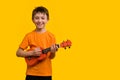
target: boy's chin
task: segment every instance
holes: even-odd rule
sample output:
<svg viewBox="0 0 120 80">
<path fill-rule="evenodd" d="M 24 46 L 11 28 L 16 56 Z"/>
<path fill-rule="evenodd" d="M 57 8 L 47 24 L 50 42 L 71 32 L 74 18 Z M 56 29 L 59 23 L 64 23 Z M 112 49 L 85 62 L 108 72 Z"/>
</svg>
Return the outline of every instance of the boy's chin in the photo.
<svg viewBox="0 0 120 80">
<path fill-rule="evenodd" d="M 37 26 L 38 30 L 39 29 L 45 28 L 42 26 Z"/>
<path fill-rule="evenodd" d="M 37 27 L 38 30 L 44 29 L 44 27 Z"/>
</svg>

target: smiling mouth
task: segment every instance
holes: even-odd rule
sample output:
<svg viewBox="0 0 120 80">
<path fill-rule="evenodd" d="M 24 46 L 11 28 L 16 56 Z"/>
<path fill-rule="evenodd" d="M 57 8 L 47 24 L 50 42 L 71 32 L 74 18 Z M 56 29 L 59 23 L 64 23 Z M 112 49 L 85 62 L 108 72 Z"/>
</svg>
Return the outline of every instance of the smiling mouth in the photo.
<svg viewBox="0 0 120 80">
<path fill-rule="evenodd" d="M 41 23 L 37 23 L 38 27 L 39 26 L 43 25 Z"/>
<path fill-rule="evenodd" d="M 38 23 L 35 25 L 39 28 L 40 28 L 45 24 L 41 23 Z"/>
</svg>

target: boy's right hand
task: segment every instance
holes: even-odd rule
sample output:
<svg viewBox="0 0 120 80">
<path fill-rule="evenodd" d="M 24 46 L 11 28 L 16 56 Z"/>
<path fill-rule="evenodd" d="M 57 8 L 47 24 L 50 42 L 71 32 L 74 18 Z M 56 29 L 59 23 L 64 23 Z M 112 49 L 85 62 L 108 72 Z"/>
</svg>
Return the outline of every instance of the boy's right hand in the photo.
<svg viewBox="0 0 120 80">
<path fill-rule="evenodd" d="M 42 54 L 42 50 L 38 47 L 39 48 L 35 48 L 33 51 L 32 56 L 40 56 Z"/>
</svg>

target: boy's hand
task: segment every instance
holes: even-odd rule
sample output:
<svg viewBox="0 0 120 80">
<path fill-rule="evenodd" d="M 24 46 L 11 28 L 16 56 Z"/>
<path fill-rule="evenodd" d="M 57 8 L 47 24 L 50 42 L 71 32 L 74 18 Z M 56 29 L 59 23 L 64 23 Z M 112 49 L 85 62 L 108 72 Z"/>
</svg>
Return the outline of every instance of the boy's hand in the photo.
<svg viewBox="0 0 120 80">
<path fill-rule="evenodd" d="M 51 53 L 55 53 L 58 49 L 58 48 L 55 44 L 51 46 Z"/>
<path fill-rule="evenodd" d="M 38 47 L 39 48 L 35 48 L 33 51 L 32 56 L 40 56 L 41 53 L 42 55 L 42 50 Z"/>
</svg>

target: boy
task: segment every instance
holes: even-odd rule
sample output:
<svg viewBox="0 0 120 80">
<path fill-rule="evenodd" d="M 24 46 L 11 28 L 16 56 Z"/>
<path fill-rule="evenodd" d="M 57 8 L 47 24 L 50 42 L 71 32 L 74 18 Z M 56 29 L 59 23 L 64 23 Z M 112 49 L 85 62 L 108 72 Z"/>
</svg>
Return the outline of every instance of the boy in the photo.
<svg viewBox="0 0 120 80">
<path fill-rule="evenodd" d="M 52 80 L 52 74 L 51 59 L 53 59 L 55 56 L 55 52 L 56 52 L 58 48 L 55 44 L 55 39 L 54 35 L 45 29 L 45 24 L 48 22 L 49 18 L 49 13 L 47 9 L 45 7 L 41 6 L 36 8 L 35 8 L 32 13 L 32 20 L 36 27 L 33 31 L 27 34 L 26 34 L 17 51 L 16 54 L 19 57 L 23 57 L 36 56 L 40 56 L 42 53 L 40 47 L 43 49 L 50 47 L 50 52 L 48 52 L 46 57 L 45 59 L 41 61 L 37 64 L 33 66 L 27 66 L 26 75 L 26 80 Z M 25 50 L 29 47 L 34 49 L 31 51 L 27 51 Z"/>
</svg>

